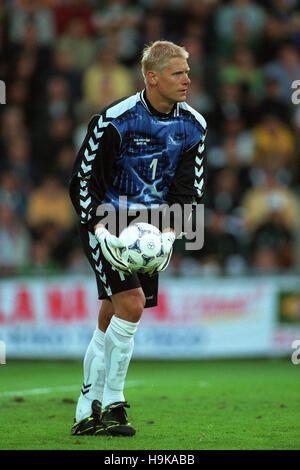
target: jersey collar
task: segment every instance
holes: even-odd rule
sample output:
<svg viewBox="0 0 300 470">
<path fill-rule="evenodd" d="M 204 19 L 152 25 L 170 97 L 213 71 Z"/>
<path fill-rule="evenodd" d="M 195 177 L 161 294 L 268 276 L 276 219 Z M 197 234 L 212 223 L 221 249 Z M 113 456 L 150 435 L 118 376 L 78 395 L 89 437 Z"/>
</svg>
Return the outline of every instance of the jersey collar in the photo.
<svg viewBox="0 0 300 470">
<path fill-rule="evenodd" d="M 172 109 L 169 113 L 162 113 L 155 109 L 151 104 L 146 95 L 146 89 L 145 89 L 140 92 L 141 100 L 141 101 L 144 106 L 148 111 L 150 114 L 155 115 L 159 117 L 169 118 L 170 117 L 178 116 L 179 114 L 179 104 L 175 103 Z"/>
</svg>

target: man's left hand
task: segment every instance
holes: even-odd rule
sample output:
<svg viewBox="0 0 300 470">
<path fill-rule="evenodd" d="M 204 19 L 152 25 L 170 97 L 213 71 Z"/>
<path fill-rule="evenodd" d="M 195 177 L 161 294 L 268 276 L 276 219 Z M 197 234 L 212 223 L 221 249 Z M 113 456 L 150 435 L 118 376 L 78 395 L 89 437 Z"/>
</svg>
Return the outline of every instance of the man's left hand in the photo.
<svg viewBox="0 0 300 470">
<path fill-rule="evenodd" d="M 162 233 L 162 239 L 163 247 L 165 254 L 165 256 L 163 262 L 156 267 L 151 273 L 152 274 L 161 272 L 165 270 L 168 266 L 172 255 L 173 249 L 173 244 L 175 240 L 176 237 L 174 232 L 172 231 L 169 231 Z"/>
</svg>

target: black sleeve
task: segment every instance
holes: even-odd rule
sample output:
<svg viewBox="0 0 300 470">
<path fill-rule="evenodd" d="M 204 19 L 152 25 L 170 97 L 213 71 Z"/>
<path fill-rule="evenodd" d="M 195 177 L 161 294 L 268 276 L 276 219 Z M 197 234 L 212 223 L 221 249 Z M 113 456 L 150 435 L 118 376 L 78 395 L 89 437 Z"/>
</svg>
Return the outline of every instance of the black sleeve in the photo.
<svg viewBox="0 0 300 470">
<path fill-rule="evenodd" d="M 181 155 L 176 171 L 166 198 L 168 206 L 172 206 L 174 204 L 178 204 L 183 208 L 184 205 L 189 205 L 190 210 L 188 212 L 186 207 L 183 212 L 184 216 L 181 221 L 182 225 L 182 232 L 184 229 L 184 220 L 189 220 L 192 215 L 192 211 L 196 204 L 200 203 L 204 190 L 206 171 L 206 165 L 205 148 L 204 144 L 205 134 L 200 141 Z M 170 226 L 175 228 L 175 222 L 173 213 L 171 211 L 170 216 Z"/>
<path fill-rule="evenodd" d="M 90 122 L 85 139 L 77 155 L 74 165 L 69 187 L 70 198 L 82 224 L 86 224 L 88 230 L 93 231 L 93 227 L 101 220 L 96 214 L 97 208 L 100 204 L 111 181 L 112 174 L 115 158 L 119 153 L 120 149 L 120 137 L 115 127 L 108 122 L 104 122 L 103 116 L 96 115 Z"/>
<path fill-rule="evenodd" d="M 168 205 L 171 205 L 175 203 L 184 204 L 199 203 L 203 195 L 205 180 L 205 166 L 206 162 L 205 153 L 204 140 L 203 138 L 191 148 L 185 151 L 181 156 L 172 182 L 170 188 L 166 197 Z"/>
</svg>

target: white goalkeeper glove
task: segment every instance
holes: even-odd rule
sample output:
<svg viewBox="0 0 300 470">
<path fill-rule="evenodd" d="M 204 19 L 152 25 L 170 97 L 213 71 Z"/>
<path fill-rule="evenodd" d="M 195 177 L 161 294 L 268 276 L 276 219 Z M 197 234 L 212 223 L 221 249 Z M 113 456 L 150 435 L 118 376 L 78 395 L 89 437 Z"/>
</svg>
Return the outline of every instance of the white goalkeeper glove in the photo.
<svg viewBox="0 0 300 470">
<path fill-rule="evenodd" d="M 119 238 L 111 234 L 108 230 L 103 227 L 98 227 L 95 231 L 95 236 L 100 245 L 101 250 L 103 254 L 106 259 L 112 266 L 121 271 L 130 273 L 131 272 L 127 263 L 121 258 L 119 253 L 118 248 L 122 248 L 124 246 Z"/>
<path fill-rule="evenodd" d="M 174 232 L 170 231 L 171 232 L 166 232 L 162 233 L 162 239 L 163 247 L 165 254 L 164 260 L 151 272 L 151 274 L 158 273 L 164 271 L 168 266 L 172 255 L 173 249 L 173 244 L 175 240 L 176 237 Z"/>
</svg>

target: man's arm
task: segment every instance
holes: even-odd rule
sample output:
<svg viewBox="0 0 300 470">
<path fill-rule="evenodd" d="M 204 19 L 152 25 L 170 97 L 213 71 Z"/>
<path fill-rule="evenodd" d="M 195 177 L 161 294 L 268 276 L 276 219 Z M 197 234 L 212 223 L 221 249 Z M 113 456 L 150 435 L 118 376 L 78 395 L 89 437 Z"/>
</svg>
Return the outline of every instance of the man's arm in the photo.
<svg viewBox="0 0 300 470">
<path fill-rule="evenodd" d="M 194 146 L 184 152 L 179 161 L 173 180 L 166 198 L 168 205 L 171 205 L 177 203 L 184 207 L 184 204 L 199 203 L 203 195 L 205 183 L 205 170 L 206 164 L 204 140 L 204 136 Z"/>
<path fill-rule="evenodd" d="M 95 236 L 100 245 L 102 253 L 110 264 L 119 270 L 129 272 L 128 266 L 119 256 L 118 249 L 121 245 L 120 239 L 109 233 L 101 222 L 101 218 L 97 214 L 97 209 L 103 199 L 112 177 L 112 170 L 115 156 L 119 153 L 120 139 L 119 134 L 113 126 L 108 123 L 103 122 L 103 116 L 96 116 L 90 123 L 87 134 L 81 148 L 78 153 L 74 167 L 70 185 L 70 196 L 81 223 L 86 225 L 88 230 L 95 234 Z"/>
<path fill-rule="evenodd" d="M 196 204 L 200 201 L 203 194 L 205 173 L 204 167 L 205 163 L 204 146 L 204 136 L 199 142 L 182 155 L 177 168 L 169 191 L 166 198 L 168 205 L 179 204 L 183 208 L 181 212 L 183 216 L 181 222 L 182 230 L 183 232 L 185 215 L 184 214 L 185 204 Z M 163 242 L 166 255 L 164 260 L 152 273 L 158 273 L 165 270 L 169 264 L 173 250 L 173 244 L 177 235 L 174 226 L 174 219 L 170 221 L 170 226 L 163 228 Z M 171 211 L 170 216 L 174 215 Z"/>
<path fill-rule="evenodd" d="M 82 224 L 86 224 L 89 231 L 94 231 L 94 226 L 101 220 L 96 214 L 97 209 L 100 204 L 111 181 L 112 171 L 114 160 L 119 151 L 120 145 L 120 137 L 115 128 L 106 121 L 102 115 L 97 115 L 90 122 L 86 136 L 82 145 L 77 155 L 73 170 L 69 189 L 72 202 Z"/>
</svg>

